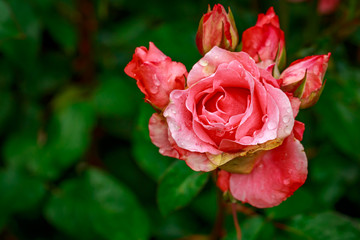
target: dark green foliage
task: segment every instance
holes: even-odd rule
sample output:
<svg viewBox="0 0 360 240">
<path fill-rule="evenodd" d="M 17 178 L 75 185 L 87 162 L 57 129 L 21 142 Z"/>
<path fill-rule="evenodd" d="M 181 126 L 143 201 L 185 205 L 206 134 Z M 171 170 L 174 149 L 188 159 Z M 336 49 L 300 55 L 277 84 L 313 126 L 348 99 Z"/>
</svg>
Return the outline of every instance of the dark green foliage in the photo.
<svg viewBox="0 0 360 240">
<path fill-rule="evenodd" d="M 188 71 L 200 57 L 195 44 L 195 36 L 200 18 L 206 12 L 208 2 L 212 5 L 218 2 L 185 0 L 180 1 L 70 0 L 0 0 L 0 239 L 40 240 L 44 239 L 117 240 L 137 240 L 208 239 L 218 216 L 218 194 L 211 173 L 193 172 L 184 162 L 160 155 L 157 147 L 152 144 L 149 137 L 148 122 L 155 109 L 142 101 L 143 95 L 136 86 L 136 81 L 125 75 L 123 71 L 137 46 L 147 46 L 150 40 L 173 60 L 184 63 Z M 307 182 L 286 201 L 277 207 L 261 210 L 245 205 L 238 214 L 244 240 L 261 240 L 265 239 L 354 240 L 360 239 L 360 113 L 360 3 L 355 0 L 344 0 L 334 14 L 326 16 L 317 15 L 315 0 L 293 3 L 283 0 L 240 0 L 221 2 L 225 7 L 230 6 L 240 33 L 255 24 L 258 15 L 273 4 L 285 32 L 288 63 L 309 55 L 332 53 L 326 78 L 327 82 L 320 100 L 314 107 L 300 112 L 298 117 L 306 126 L 303 143 L 309 160 L 309 173 Z M 236 239 L 236 233 L 228 204 L 224 209 L 224 230 L 220 234 L 223 240 Z"/>
</svg>

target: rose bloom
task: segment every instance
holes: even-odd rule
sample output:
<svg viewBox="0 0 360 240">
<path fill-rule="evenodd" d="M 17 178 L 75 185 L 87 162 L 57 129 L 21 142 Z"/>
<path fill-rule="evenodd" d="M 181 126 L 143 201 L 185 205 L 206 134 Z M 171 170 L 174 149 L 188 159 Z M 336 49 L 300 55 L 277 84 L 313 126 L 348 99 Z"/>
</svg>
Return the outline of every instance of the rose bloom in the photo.
<svg viewBox="0 0 360 240">
<path fill-rule="evenodd" d="M 307 174 L 307 159 L 300 141 L 304 130 L 304 125 L 294 120 L 300 105 L 300 100 L 284 93 L 277 82 L 270 73 L 258 67 L 253 59 L 246 52 L 230 52 L 221 48 L 215 47 L 194 65 L 188 75 L 186 89 L 171 91 L 169 104 L 162 113 L 154 113 L 149 122 L 150 137 L 153 143 L 160 148 L 161 154 L 184 160 L 195 171 L 211 171 L 217 168 L 221 169 L 218 175 L 218 186 L 224 191 L 229 191 L 237 199 L 260 208 L 276 206 L 288 197 L 305 182 Z"/>
</svg>

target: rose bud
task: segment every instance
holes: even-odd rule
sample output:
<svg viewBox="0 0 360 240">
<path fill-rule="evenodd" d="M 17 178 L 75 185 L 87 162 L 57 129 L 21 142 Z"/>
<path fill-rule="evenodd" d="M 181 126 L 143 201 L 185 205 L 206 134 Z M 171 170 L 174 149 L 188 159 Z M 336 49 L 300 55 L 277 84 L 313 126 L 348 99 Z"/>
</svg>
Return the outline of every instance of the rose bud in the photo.
<svg viewBox="0 0 360 240">
<path fill-rule="evenodd" d="M 234 51 L 238 44 L 239 38 L 237 30 L 231 10 L 229 9 L 229 13 L 226 13 L 224 7 L 220 4 L 216 4 L 212 10 L 208 6 L 208 12 L 201 18 L 200 22 L 196 36 L 196 42 L 199 52 L 203 55 L 209 51 L 215 46 L 229 50 Z"/>
<path fill-rule="evenodd" d="M 313 106 L 318 100 L 325 84 L 323 80 L 325 73 L 327 69 L 329 58 L 331 54 L 329 52 L 328 55 L 319 55 L 311 56 L 298 60 L 294 62 L 286 69 L 281 73 L 280 77 L 281 87 L 285 92 L 289 92 L 294 94 L 294 96 L 300 98 L 301 102 L 300 108 L 307 108 Z"/>
<path fill-rule="evenodd" d="M 260 65 L 264 68 L 274 63 L 281 70 L 285 64 L 286 55 L 285 50 L 285 43 L 284 32 L 280 29 L 279 20 L 278 16 L 275 13 L 273 7 L 268 9 L 267 14 L 259 14 L 258 19 L 256 25 L 244 31 L 242 37 L 242 51 L 246 52 L 258 63 L 262 62 L 266 62 L 266 66 Z"/>
<path fill-rule="evenodd" d="M 319 0 L 318 3 L 317 10 L 319 13 L 324 15 L 333 13 L 337 8 L 340 2 L 340 0 Z"/>
<path fill-rule="evenodd" d="M 132 61 L 126 66 L 124 70 L 127 75 L 137 80 L 137 85 L 141 91 L 145 94 L 145 101 L 149 102 L 154 107 L 161 110 L 169 103 L 169 93 L 175 89 L 184 89 L 185 85 L 185 78 L 187 75 L 187 71 L 185 67 L 182 63 L 171 61 L 171 58 L 165 55 L 151 42 L 149 44 L 149 51 L 144 46 L 136 48 Z"/>
</svg>

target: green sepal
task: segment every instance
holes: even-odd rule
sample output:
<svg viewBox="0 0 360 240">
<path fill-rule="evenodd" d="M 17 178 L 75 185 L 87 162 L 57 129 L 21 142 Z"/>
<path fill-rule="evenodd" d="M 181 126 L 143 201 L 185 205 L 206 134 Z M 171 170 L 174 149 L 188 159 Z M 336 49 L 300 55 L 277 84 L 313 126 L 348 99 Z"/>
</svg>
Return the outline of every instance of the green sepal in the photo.
<svg viewBox="0 0 360 240">
<path fill-rule="evenodd" d="M 306 70 L 304 78 L 299 82 L 301 82 L 299 86 L 299 88 L 298 86 L 294 93 L 294 96 L 301 99 L 301 98 L 303 95 L 305 89 L 307 76 L 307 70 Z"/>
</svg>

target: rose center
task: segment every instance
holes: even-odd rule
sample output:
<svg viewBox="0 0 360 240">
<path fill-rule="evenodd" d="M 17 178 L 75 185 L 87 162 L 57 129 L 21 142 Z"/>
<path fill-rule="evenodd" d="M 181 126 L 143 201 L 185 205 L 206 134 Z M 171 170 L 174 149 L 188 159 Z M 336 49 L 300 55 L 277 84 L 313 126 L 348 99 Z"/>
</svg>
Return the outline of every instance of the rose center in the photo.
<svg viewBox="0 0 360 240">
<path fill-rule="evenodd" d="M 208 95 L 202 99 L 203 108 L 202 114 L 206 115 L 208 120 L 212 122 L 220 122 L 225 123 L 229 121 L 230 117 L 242 114 L 246 111 L 248 105 L 250 100 L 250 92 L 248 89 L 238 88 L 234 88 L 230 87 L 228 88 L 224 88 L 214 93 Z"/>
</svg>

